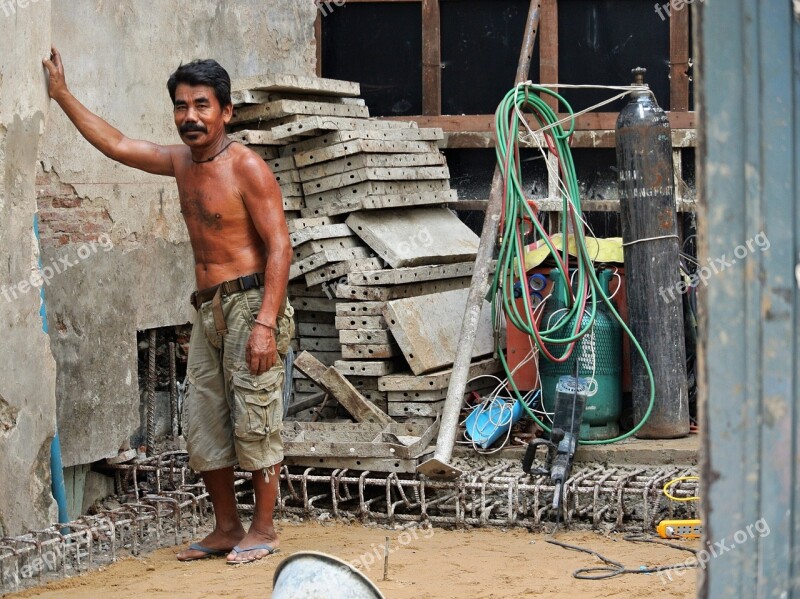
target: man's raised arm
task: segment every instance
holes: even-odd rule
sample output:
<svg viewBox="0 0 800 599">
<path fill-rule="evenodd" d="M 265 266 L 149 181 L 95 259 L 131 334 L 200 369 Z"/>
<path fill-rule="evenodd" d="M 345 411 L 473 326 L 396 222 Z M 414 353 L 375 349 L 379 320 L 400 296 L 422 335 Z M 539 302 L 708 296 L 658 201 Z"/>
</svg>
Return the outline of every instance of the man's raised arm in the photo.
<svg viewBox="0 0 800 599">
<path fill-rule="evenodd" d="M 174 148 L 145 141 L 129 139 L 108 123 L 90 111 L 73 96 L 67 87 L 60 53 L 53 46 L 49 60 L 44 58 L 43 63 L 49 74 L 49 93 L 51 98 L 56 101 L 81 134 L 94 146 L 108 157 L 125 165 L 158 175 L 175 176 L 172 155 Z"/>
</svg>

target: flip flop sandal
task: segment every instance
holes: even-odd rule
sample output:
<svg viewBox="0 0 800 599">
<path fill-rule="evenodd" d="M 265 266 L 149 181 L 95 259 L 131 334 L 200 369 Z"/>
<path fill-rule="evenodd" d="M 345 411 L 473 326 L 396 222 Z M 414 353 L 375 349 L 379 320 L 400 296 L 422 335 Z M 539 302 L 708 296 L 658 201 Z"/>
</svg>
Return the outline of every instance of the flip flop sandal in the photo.
<svg viewBox="0 0 800 599">
<path fill-rule="evenodd" d="M 229 565 L 237 565 L 251 563 L 262 559 L 278 552 L 280 548 L 274 548 L 266 543 L 261 545 L 257 545 L 249 548 L 242 548 L 238 546 L 233 547 L 232 551 L 238 555 L 242 553 L 245 553 L 253 551 L 264 550 L 268 551 L 268 555 L 261 556 L 256 558 L 240 560 L 229 560 L 225 563 Z"/>
</svg>

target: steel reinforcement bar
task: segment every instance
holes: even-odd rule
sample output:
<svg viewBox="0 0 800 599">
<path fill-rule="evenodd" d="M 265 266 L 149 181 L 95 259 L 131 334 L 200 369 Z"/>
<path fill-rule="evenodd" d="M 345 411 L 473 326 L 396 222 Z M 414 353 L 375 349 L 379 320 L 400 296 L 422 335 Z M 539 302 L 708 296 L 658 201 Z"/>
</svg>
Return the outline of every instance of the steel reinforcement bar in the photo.
<svg viewBox="0 0 800 599">
<path fill-rule="evenodd" d="M 311 519 L 327 512 L 332 518 L 391 524 L 415 523 L 443 527 L 526 527 L 539 530 L 557 517 L 551 506 L 554 489 L 546 478 L 526 476 L 516 463 L 503 461 L 470 471 L 455 481 L 436 481 L 421 476 L 378 473 L 366 471 L 282 468 L 280 489 L 276 509 L 278 517 L 295 516 Z M 98 508 L 96 514 L 19 536 L 0 538 L 0 594 L 113 562 L 122 552 L 134 554 L 161 546 L 183 543 L 185 534 L 196 538 L 198 527 L 210 522 L 211 504 L 201 478 L 189 468 L 186 452 L 174 451 L 114 466 L 118 507 L 111 509 Z M 662 486 L 674 478 L 696 474 L 694 467 L 638 468 L 586 466 L 577 468 L 566 485 L 562 516 L 563 526 L 582 525 L 614 531 L 651 530 L 660 519 L 697 517 L 696 503 L 674 503 L 663 497 Z M 236 494 L 242 512 L 253 510 L 253 496 L 249 483 L 250 473 L 236 472 Z M 671 487 L 672 495 L 685 498 L 696 496 L 697 481 L 687 481 Z"/>
</svg>

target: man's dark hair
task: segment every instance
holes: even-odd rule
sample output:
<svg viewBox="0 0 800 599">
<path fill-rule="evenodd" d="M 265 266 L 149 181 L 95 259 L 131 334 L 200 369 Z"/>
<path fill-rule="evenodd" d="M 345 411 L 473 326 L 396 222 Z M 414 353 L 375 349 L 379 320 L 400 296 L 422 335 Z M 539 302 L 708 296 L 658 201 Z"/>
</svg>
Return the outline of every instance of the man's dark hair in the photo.
<svg viewBox="0 0 800 599">
<path fill-rule="evenodd" d="M 212 59 L 196 60 L 182 65 L 168 78 L 167 87 L 171 98 L 174 105 L 177 85 L 183 83 L 193 86 L 204 85 L 212 87 L 222 108 L 224 108 L 231 103 L 231 81 L 228 73 L 219 63 Z"/>
</svg>

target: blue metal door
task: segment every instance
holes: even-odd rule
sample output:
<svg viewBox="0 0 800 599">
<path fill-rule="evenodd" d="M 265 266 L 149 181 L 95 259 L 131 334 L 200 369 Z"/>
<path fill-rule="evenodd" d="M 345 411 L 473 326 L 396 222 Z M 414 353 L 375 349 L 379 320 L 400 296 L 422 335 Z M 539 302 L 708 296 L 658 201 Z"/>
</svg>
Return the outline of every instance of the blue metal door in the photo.
<svg viewBox="0 0 800 599">
<path fill-rule="evenodd" d="M 698 85 L 702 132 L 698 158 L 701 201 L 701 264 L 709 269 L 701 310 L 703 314 L 701 381 L 704 447 L 702 476 L 705 546 L 699 557 L 703 567 L 701 598 L 800 599 L 800 415 L 798 289 L 800 282 L 800 31 L 798 0 L 695 0 L 697 55 L 700 59 Z"/>
</svg>

